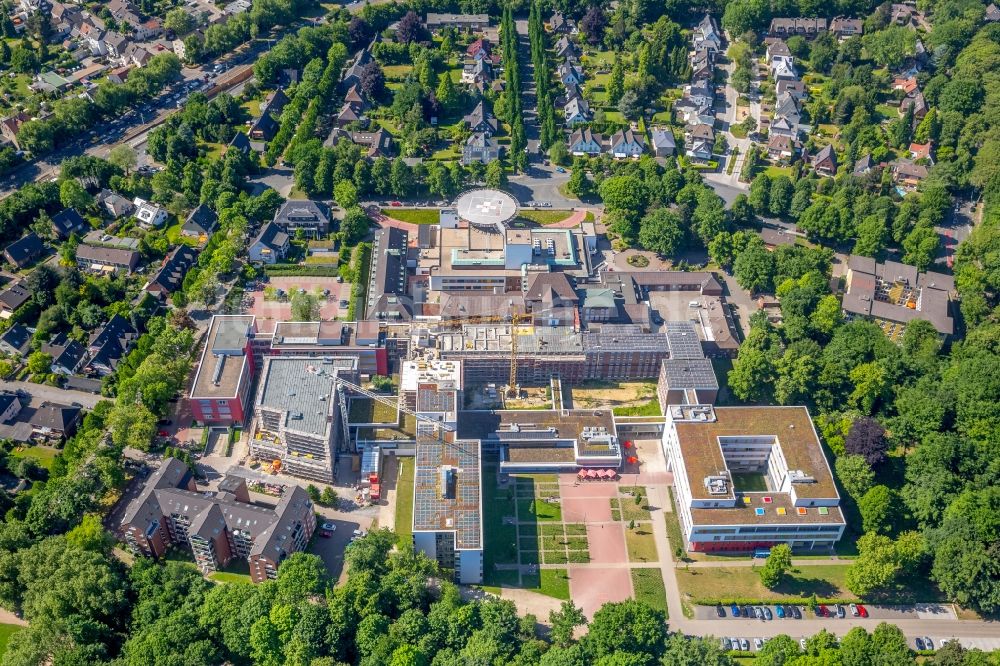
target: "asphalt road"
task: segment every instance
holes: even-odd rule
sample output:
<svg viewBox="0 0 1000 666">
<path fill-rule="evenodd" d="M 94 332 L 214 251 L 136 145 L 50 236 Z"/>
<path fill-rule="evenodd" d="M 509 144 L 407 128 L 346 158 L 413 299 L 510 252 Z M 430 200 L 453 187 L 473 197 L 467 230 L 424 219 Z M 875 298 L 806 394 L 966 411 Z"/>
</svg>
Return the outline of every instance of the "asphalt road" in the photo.
<svg viewBox="0 0 1000 666">
<path fill-rule="evenodd" d="M 34 398 L 33 403 L 44 401 L 66 404 L 78 403 L 84 407 L 90 409 L 103 399 L 101 396 L 79 391 L 20 381 L 3 381 L 5 390 L 22 390 L 31 394 Z"/>
</svg>

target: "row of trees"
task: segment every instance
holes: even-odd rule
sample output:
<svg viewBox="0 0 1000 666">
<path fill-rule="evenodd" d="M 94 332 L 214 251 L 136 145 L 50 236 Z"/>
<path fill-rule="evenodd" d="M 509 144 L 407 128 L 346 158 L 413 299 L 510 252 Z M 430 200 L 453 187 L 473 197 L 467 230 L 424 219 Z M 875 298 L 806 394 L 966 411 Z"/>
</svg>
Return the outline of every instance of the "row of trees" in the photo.
<svg viewBox="0 0 1000 666">
<path fill-rule="evenodd" d="M 545 31 L 541 8 L 538 2 L 531 2 L 528 25 L 528 33 L 532 59 L 536 92 L 536 108 L 537 120 L 540 130 L 539 138 L 541 150 L 546 152 L 553 143 L 563 143 L 563 137 L 558 129 L 554 103 L 553 74 L 547 51 L 547 35 Z"/>
<path fill-rule="evenodd" d="M 504 68 L 505 94 L 505 104 L 498 110 L 498 115 L 510 128 L 509 160 L 514 168 L 523 171 L 527 164 L 527 156 L 525 152 L 527 144 L 525 133 L 524 114 L 520 92 L 522 89 L 521 68 L 518 56 L 518 37 L 511 7 L 505 6 L 499 27 L 501 52 Z"/>
</svg>

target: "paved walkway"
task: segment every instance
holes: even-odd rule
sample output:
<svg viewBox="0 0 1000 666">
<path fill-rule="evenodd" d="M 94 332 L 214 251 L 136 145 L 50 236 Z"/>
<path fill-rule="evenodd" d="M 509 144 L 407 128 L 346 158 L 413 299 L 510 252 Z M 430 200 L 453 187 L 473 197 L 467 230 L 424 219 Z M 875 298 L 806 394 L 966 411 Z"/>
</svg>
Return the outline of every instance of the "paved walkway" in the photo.
<svg viewBox="0 0 1000 666">
<path fill-rule="evenodd" d="M 552 224 L 544 225 L 545 228 L 570 229 L 579 226 L 585 219 L 589 209 L 575 209 L 568 218 Z"/>
</svg>

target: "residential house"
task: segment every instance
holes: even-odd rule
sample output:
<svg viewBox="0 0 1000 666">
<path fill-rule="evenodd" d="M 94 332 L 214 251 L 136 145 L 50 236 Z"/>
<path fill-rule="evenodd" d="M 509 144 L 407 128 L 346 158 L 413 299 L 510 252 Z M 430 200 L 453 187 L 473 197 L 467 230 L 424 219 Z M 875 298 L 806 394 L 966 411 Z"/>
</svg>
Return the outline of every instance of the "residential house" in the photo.
<svg viewBox="0 0 1000 666">
<path fill-rule="evenodd" d="M 236 132 L 227 147 L 227 152 L 234 149 L 246 155 L 253 151 L 253 147 L 248 136 L 241 132 Z"/>
<path fill-rule="evenodd" d="M 354 143 L 366 148 L 365 154 L 368 158 L 387 157 L 392 157 L 395 155 L 393 137 L 385 128 L 380 127 L 374 132 L 360 131 L 350 132 L 351 139 Z"/>
<path fill-rule="evenodd" d="M 832 145 L 828 144 L 819 151 L 813 158 L 811 164 L 816 173 L 827 176 L 835 176 L 837 169 L 837 161 L 836 154 Z"/>
<path fill-rule="evenodd" d="M 133 68 L 126 66 L 113 68 L 107 75 L 108 81 L 120 85 L 124 84 Z"/>
<path fill-rule="evenodd" d="M 342 128 L 352 123 L 361 122 L 363 119 L 362 112 L 350 103 L 345 102 L 335 119 L 335 123 L 337 127 Z"/>
<path fill-rule="evenodd" d="M 783 39 L 777 38 L 768 40 L 766 47 L 766 58 L 769 68 L 773 68 L 775 63 L 779 60 L 786 59 L 792 59 L 792 55 L 786 43 Z"/>
<path fill-rule="evenodd" d="M 890 22 L 895 25 L 910 26 L 914 25 L 915 13 L 915 8 L 907 4 L 893 3 L 891 6 Z"/>
<path fill-rule="evenodd" d="M 791 80 L 795 80 L 799 78 L 798 74 L 795 68 L 793 58 L 777 58 L 772 65 L 771 72 L 772 77 L 775 82 L 786 79 Z"/>
<path fill-rule="evenodd" d="M 449 27 L 451 27 L 469 32 L 478 32 L 490 26 L 490 20 L 488 14 L 461 14 L 439 13 L 428 13 L 426 16 L 425 24 L 428 29 L 434 31 Z"/>
<path fill-rule="evenodd" d="M 710 99 L 693 98 L 689 96 L 685 96 L 674 103 L 673 107 L 676 121 L 685 125 L 713 125 L 715 121 L 715 117 L 714 102 Z"/>
<path fill-rule="evenodd" d="M 95 373 L 101 376 L 109 375 L 116 370 L 121 360 L 129 351 L 139 336 L 138 332 L 128 320 L 119 315 L 114 315 L 109 321 L 95 330 L 90 337 L 87 350 L 89 357 L 85 367 L 88 373 Z"/>
<path fill-rule="evenodd" d="M 770 134 L 768 139 L 767 150 L 768 156 L 772 161 L 784 163 L 790 162 L 795 154 L 795 145 L 794 141 L 790 136 L 778 134 Z"/>
<path fill-rule="evenodd" d="M 573 84 L 580 85 L 584 82 L 584 75 L 582 71 L 575 62 L 569 61 L 565 61 L 559 65 L 557 70 L 559 78 L 563 85 L 566 86 Z"/>
<path fill-rule="evenodd" d="M 472 132 L 483 132 L 490 136 L 496 134 L 498 127 L 497 119 L 493 115 L 486 107 L 484 100 L 481 99 L 473 110 L 467 115 L 463 119 L 468 129 Z"/>
<path fill-rule="evenodd" d="M 74 434 L 82 416 L 82 409 L 76 406 L 66 405 L 45 401 L 29 415 L 28 420 L 32 430 L 32 438 L 40 438 L 48 440 L 64 440 Z"/>
<path fill-rule="evenodd" d="M 467 47 L 466 52 L 468 57 L 475 59 L 491 58 L 492 50 L 491 44 L 485 36 L 474 41 Z"/>
<path fill-rule="evenodd" d="M 98 204 L 114 219 L 130 216 L 135 210 L 135 205 L 125 197 L 115 192 L 105 188 L 98 194 L 97 199 Z"/>
<path fill-rule="evenodd" d="M 31 298 L 31 294 L 22 282 L 16 282 L 0 292 L 0 318 L 9 319 L 14 313 L 19 308 Z"/>
<path fill-rule="evenodd" d="M 714 74 L 714 63 L 713 52 L 705 48 L 701 48 L 693 52 L 689 59 L 692 72 L 691 80 L 695 82 L 703 82 L 710 84 Z"/>
<path fill-rule="evenodd" d="M 668 128 L 655 127 L 650 130 L 650 136 L 654 155 L 657 157 L 666 157 L 673 156 L 676 151 L 676 142 L 672 131 Z"/>
<path fill-rule="evenodd" d="M 692 40 L 696 50 L 705 48 L 716 52 L 722 50 L 722 36 L 714 19 L 710 14 L 706 13 L 700 22 L 695 26 Z"/>
<path fill-rule="evenodd" d="M 271 114 L 266 112 L 261 114 L 251 123 L 248 134 L 251 138 L 260 141 L 268 141 L 272 139 L 279 129 L 279 121 Z"/>
<path fill-rule="evenodd" d="M 852 174 L 858 177 L 867 175 L 872 172 L 876 165 L 869 152 L 856 161 Z"/>
<path fill-rule="evenodd" d="M 933 143 L 929 141 L 923 144 L 915 143 L 911 143 L 909 147 L 910 158 L 915 162 L 923 161 L 930 164 L 934 164 L 932 153 L 933 147 Z"/>
<path fill-rule="evenodd" d="M 218 215 L 206 204 L 201 204 L 190 212 L 182 226 L 181 233 L 185 237 L 202 238 L 207 239 L 214 231 L 218 224 Z"/>
<path fill-rule="evenodd" d="M 168 215 L 168 211 L 160 206 L 139 197 L 135 197 L 133 201 L 135 207 L 134 216 L 139 222 L 140 226 L 148 229 L 162 226 L 166 222 Z"/>
<path fill-rule="evenodd" d="M 260 263 L 273 264 L 285 258 L 290 245 L 289 235 L 283 231 L 272 221 L 263 226 L 248 248 L 248 254 L 250 261 Z"/>
<path fill-rule="evenodd" d="M 4 251 L 4 256 L 8 263 L 18 269 L 23 268 L 28 265 L 44 251 L 44 245 L 40 238 L 33 232 L 28 232 L 27 234 L 7 246 Z"/>
<path fill-rule="evenodd" d="M 690 158 L 702 161 L 706 161 L 712 158 L 714 151 L 714 142 L 715 136 L 713 126 L 706 124 L 688 125 L 685 130 L 685 143 L 687 147 L 686 155 Z"/>
<path fill-rule="evenodd" d="M 86 359 L 86 348 L 74 339 L 68 338 L 64 333 L 58 335 L 50 341 L 41 345 L 41 351 L 52 357 L 51 372 L 67 376 L 75 374 L 82 368 Z"/>
<path fill-rule="evenodd" d="M 580 54 L 579 48 L 565 34 L 556 42 L 555 49 L 557 57 L 564 59 L 579 58 Z"/>
<path fill-rule="evenodd" d="M 338 86 L 338 91 L 343 92 L 355 85 L 360 83 L 360 78 L 365 66 L 373 60 L 371 52 L 371 44 L 369 46 L 359 51 L 349 68 L 346 71 Z"/>
<path fill-rule="evenodd" d="M 53 234 L 58 238 L 63 240 L 68 238 L 74 233 L 80 236 L 90 230 L 90 226 L 84 218 L 74 209 L 68 208 L 53 216 L 51 226 Z"/>
<path fill-rule="evenodd" d="M 799 102 L 806 98 L 807 92 L 803 81 L 796 79 L 781 79 L 776 82 L 775 87 L 776 96 L 780 96 L 786 94 L 790 95 Z"/>
<path fill-rule="evenodd" d="M 575 23 L 564 15 L 561 11 L 555 10 L 549 21 L 550 30 L 554 33 L 561 34 L 567 34 L 572 32 L 575 28 Z"/>
<path fill-rule="evenodd" d="M 23 325 L 19 323 L 15 323 L 0 335 L 0 351 L 11 356 L 22 357 L 27 356 L 31 350 L 32 333 Z M 5 420 L 0 417 L 0 421 Z"/>
<path fill-rule="evenodd" d="M 146 48 L 134 42 L 127 47 L 121 59 L 124 66 L 132 65 L 136 67 L 143 67 L 147 65 L 153 56 Z"/>
<path fill-rule="evenodd" d="M 928 110 L 928 106 L 922 92 L 918 92 L 911 97 L 907 97 L 902 100 L 899 107 L 899 114 L 904 117 L 911 108 L 912 108 L 914 126 L 920 122 L 926 115 Z"/>
<path fill-rule="evenodd" d="M 567 126 L 589 122 L 591 117 L 589 103 L 584 98 L 575 98 L 568 101 L 564 107 L 564 112 L 565 122 Z"/>
<path fill-rule="evenodd" d="M 461 79 L 462 83 L 470 84 L 478 90 L 483 91 L 490 86 L 494 78 L 493 71 L 493 67 L 490 61 L 486 59 L 474 60 L 464 65 Z"/>
<path fill-rule="evenodd" d="M 798 125 L 793 123 L 791 120 L 783 116 L 774 118 L 769 126 L 769 135 L 774 136 L 778 135 L 788 137 L 792 139 L 797 139 L 798 135 Z"/>
<path fill-rule="evenodd" d="M 863 34 L 863 20 L 855 18 L 836 17 L 830 21 L 830 30 L 838 39 L 843 40 L 855 36 L 859 36 Z"/>
<path fill-rule="evenodd" d="M 899 189 L 905 192 L 911 192 L 917 189 L 920 184 L 928 175 L 928 171 L 926 167 L 908 160 L 902 159 L 898 159 L 891 166 L 891 170 L 893 181 Z"/>
<path fill-rule="evenodd" d="M 300 230 L 308 237 L 318 238 L 326 236 L 330 231 L 330 222 L 325 205 L 309 200 L 293 200 L 286 201 L 276 213 L 272 222 L 288 234 L 293 235 Z"/>
<path fill-rule="evenodd" d="M 106 55 L 111 59 L 123 63 L 126 51 L 131 42 L 125 36 L 120 33 L 114 32 L 107 32 L 97 40 L 97 53 L 94 55 Z"/>
<path fill-rule="evenodd" d="M 501 149 L 498 143 L 488 134 L 484 132 L 474 132 L 466 141 L 463 147 L 463 154 L 461 159 L 461 163 L 466 166 L 476 162 L 487 164 L 499 158 Z"/>
<path fill-rule="evenodd" d="M 771 22 L 769 32 L 769 36 L 774 37 L 787 37 L 795 35 L 801 35 L 807 37 L 814 37 L 827 29 L 827 23 L 825 18 L 774 18 Z"/>
<path fill-rule="evenodd" d="M 916 77 L 911 76 L 909 77 L 898 77 L 894 79 L 892 86 L 894 91 L 902 91 L 905 96 L 911 96 L 919 92 L 919 85 Z"/>
<path fill-rule="evenodd" d="M 76 254 L 77 267 L 82 271 L 96 273 L 109 273 L 124 272 L 131 275 L 139 264 L 140 255 L 137 251 L 122 248 L 93 246 L 88 244 L 81 244 L 77 247 Z"/>
<path fill-rule="evenodd" d="M 16 393 L 4 390 L 0 392 L 0 424 L 6 424 L 12 421 L 20 412 L 23 407 Z"/>
<path fill-rule="evenodd" d="M 197 251 L 185 244 L 179 244 L 166 257 L 158 270 L 143 287 L 145 291 L 163 299 L 170 294 L 176 291 L 182 286 L 184 277 L 197 260 Z"/>
<path fill-rule="evenodd" d="M 991 23 L 996 22 L 1000 22 L 1000 9 L 994 3 L 990 3 L 987 7 L 985 11 L 984 18 L 985 21 Z"/>
<path fill-rule="evenodd" d="M 28 114 L 21 112 L 0 119 L 0 134 L 14 145 L 16 148 L 21 149 L 18 139 L 18 134 L 22 125 L 32 119 Z"/>
<path fill-rule="evenodd" d="M 579 85 L 573 84 L 564 87 L 564 96 L 556 103 L 563 106 L 571 100 L 574 99 L 583 98 L 582 90 Z"/>
<path fill-rule="evenodd" d="M 570 134 L 568 142 L 568 150 L 572 156 L 596 156 L 601 154 L 603 150 L 603 139 L 601 135 L 594 133 L 589 127 L 576 129 Z"/>
<path fill-rule="evenodd" d="M 610 153 L 616 159 L 637 158 L 643 154 L 645 150 L 645 141 L 641 135 L 631 129 L 621 130 L 613 134 L 610 140 Z"/>
</svg>

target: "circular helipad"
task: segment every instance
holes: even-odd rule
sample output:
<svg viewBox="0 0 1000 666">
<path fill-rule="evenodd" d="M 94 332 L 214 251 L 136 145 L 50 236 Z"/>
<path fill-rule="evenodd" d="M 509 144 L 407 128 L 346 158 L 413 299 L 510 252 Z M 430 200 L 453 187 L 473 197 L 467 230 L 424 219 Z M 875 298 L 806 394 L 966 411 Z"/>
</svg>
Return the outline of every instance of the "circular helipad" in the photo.
<svg viewBox="0 0 1000 666">
<path fill-rule="evenodd" d="M 518 201 L 510 194 L 501 190 L 491 189 L 474 189 L 461 194 L 455 201 L 455 209 L 460 218 L 475 226 L 486 227 L 495 227 L 502 231 L 506 223 L 515 217 L 518 211 Z"/>
</svg>

